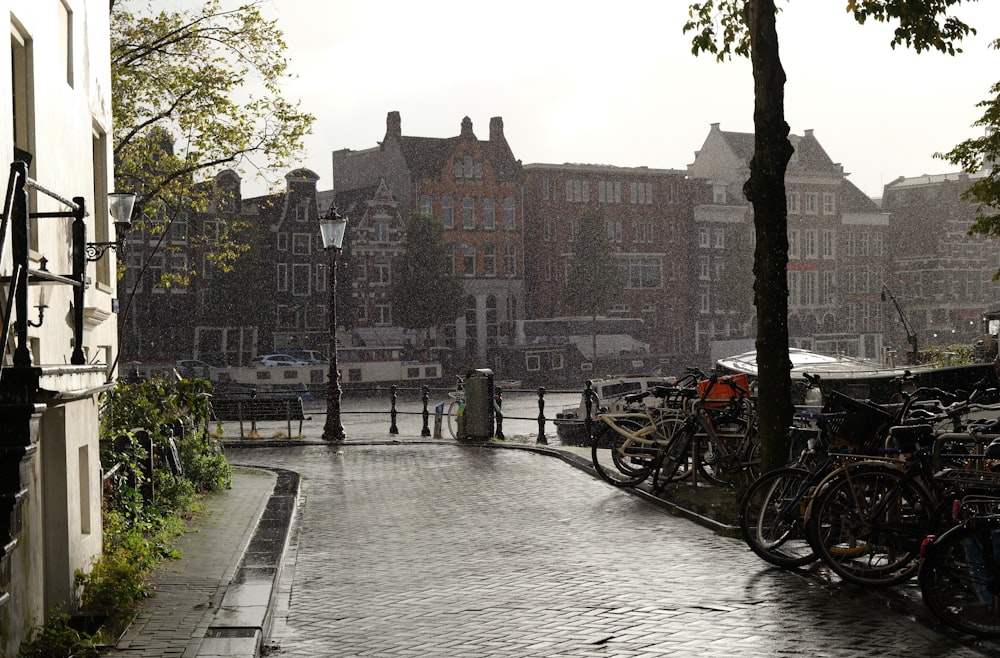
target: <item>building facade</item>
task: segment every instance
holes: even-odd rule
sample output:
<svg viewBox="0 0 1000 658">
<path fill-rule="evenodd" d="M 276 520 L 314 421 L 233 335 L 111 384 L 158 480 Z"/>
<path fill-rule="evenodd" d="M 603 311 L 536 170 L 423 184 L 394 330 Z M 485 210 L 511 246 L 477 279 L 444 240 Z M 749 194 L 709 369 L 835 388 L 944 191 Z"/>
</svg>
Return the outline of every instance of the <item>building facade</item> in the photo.
<svg viewBox="0 0 1000 658">
<path fill-rule="evenodd" d="M 875 358 L 882 358 L 882 315 L 879 303 L 881 282 L 885 280 L 888 260 L 886 248 L 890 217 L 848 180 L 841 164 L 833 162 L 810 129 L 802 135 L 789 135 L 794 149 L 786 174 L 788 239 L 789 337 L 790 346 Z M 754 237 L 753 210 L 743 193 L 754 148 L 754 134 L 724 131 L 715 123 L 687 172 L 692 179 L 705 181 L 710 190 L 710 200 L 694 209 L 697 238 L 697 317 L 693 325 L 696 348 L 713 362 L 717 357 L 753 348 L 752 340 L 756 333 L 756 312 L 752 303 Z"/>
<path fill-rule="evenodd" d="M 0 654 L 13 656 L 32 628 L 43 624 L 48 609 L 73 610 L 76 604 L 75 572 L 89 570 L 102 545 L 98 395 L 113 383 L 118 346 L 115 314 L 117 308 L 116 251 L 87 251 L 88 242 L 105 246 L 116 239 L 109 215 L 108 193 L 112 191 L 110 51 L 108 4 L 94 0 L 65 0 L 61 2 L 22 2 L 1 0 L 0 13 L 9 20 L 10 46 L 0 54 L 0 116 L 8 129 L 0 135 L 0 151 L 8 154 L 11 173 L 5 193 L 13 202 L 0 225 L 0 316 L 4 335 L 0 381 Z"/>
<path fill-rule="evenodd" d="M 443 326 L 443 336 L 436 336 L 437 345 L 455 348 L 468 363 L 493 364 L 499 347 L 512 340 L 514 321 L 524 318 L 524 213 L 522 196 L 523 172 L 504 136 L 502 118 L 491 118 L 488 140 L 480 140 L 474 133 L 471 119 L 462 119 L 459 136 L 444 138 L 403 136 L 399 112 L 389 112 L 385 137 L 376 148 L 359 151 L 345 149 L 333 152 L 333 174 L 336 206 L 346 208 L 344 200 L 365 189 L 381 190 L 395 200 L 403 223 L 416 213 L 432 216 L 442 223 L 445 241 L 451 251 L 450 270 L 462 280 L 465 292 L 465 312 Z M 376 321 L 392 320 L 391 305 L 378 310 Z"/>
<path fill-rule="evenodd" d="M 641 319 L 641 334 L 637 336 L 669 371 L 693 364 L 694 352 L 689 340 L 692 302 L 690 282 L 692 270 L 692 212 L 703 186 L 699 183 L 692 184 L 681 170 L 567 164 L 563 165 L 525 164 L 525 240 L 528 316 L 534 320 L 558 318 L 569 315 L 566 299 L 567 278 L 579 229 L 581 214 L 585 209 L 599 209 L 607 225 L 607 237 L 624 274 L 625 289 L 621 299 L 609 300 L 608 317 Z"/>
<path fill-rule="evenodd" d="M 895 270 L 889 284 L 910 324 L 920 347 L 972 342 L 980 336 L 983 311 L 1000 307 L 1000 291 L 993 279 L 1000 262 L 1000 251 L 995 242 L 985 237 L 968 235 L 976 219 L 976 205 L 961 199 L 962 194 L 976 178 L 984 174 L 951 173 L 931 176 L 901 177 L 886 185 L 883 194 L 883 209 L 892 213 L 893 225 L 890 240 Z M 892 313 L 889 323 L 895 344 L 907 345 L 903 323 Z"/>
</svg>

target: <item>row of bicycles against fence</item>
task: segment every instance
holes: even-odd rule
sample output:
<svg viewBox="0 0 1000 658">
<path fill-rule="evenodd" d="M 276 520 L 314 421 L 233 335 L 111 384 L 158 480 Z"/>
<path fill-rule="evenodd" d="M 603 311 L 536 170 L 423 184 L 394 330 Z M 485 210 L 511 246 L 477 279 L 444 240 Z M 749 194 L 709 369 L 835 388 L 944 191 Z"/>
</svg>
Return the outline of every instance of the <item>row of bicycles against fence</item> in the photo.
<svg viewBox="0 0 1000 658">
<path fill-rule="evenodd" d="M 692 369 L 678 385 L 630 400 L 631 408 L 600 417 L 614 432 L 598 433 L 591 450 L 596 471 L 607 481 L 618 486 L 635 486 L 651 478 L 654 491 L 681 477 L 702 478 L 715 484 L 736 485 L 741 490 L 739 530 L 748 546 L 767 563 L 794 569 L 820 560 L 845 581 L 865 586 L 892 586 L 917 576 L 925 604 L 949 627 L 981 637 L 1000 638 L 1000 419 L 1000 405 L 985 403 L 996 391 L 950 392 L 931 387 L 913 387 L 909 372 L 896 380 L 899 402 L 884 406 L 825 389 L 822 411 L 799 413 L 791 430 L 792 457 L 788 466 L 761 475 L 753 398 L 742 380 L 703 374 Z M 821 387 L 819 376 L 804 375 L 809 387 Z"/>
</svg>

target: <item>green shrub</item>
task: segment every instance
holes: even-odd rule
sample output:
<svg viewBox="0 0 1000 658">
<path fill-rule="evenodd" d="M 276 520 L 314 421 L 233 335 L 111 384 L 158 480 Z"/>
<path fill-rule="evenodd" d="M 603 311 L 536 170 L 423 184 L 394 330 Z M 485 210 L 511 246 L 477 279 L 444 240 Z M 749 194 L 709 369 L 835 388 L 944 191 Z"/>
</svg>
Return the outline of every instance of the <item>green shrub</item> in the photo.
<svg viewBox="0 0 1000 658">
<path fill-rule="evenodd" d="M 69 615 L 59 613 L 56 608 L 49 612 L 44 626 L 37 629 L 32 638 L 28 641 L 21 644 L 18 654 L 19 658 L 99 658 L 100 652 L 94 645 L 89 635 L 71 627 Z"/>
</svg>

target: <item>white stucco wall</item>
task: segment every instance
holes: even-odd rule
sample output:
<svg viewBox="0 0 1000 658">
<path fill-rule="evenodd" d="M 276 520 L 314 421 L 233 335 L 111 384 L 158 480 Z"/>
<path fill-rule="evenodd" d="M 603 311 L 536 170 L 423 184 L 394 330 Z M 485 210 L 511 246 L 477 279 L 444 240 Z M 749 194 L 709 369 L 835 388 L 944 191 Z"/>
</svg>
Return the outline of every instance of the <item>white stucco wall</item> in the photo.
<svg viewBox="0 0 1000 658">
<path fill-rule="evenodd" d="M 89 366 L 68 366 L 72 349 L 72 287 L 65 285 L 30 286 L 28 311 L 35 322 L 39 302 L 47 306 L 42 327 L 30 329 L 35 364 L 44 368 L 42 388 L 58 393 L 38 422 L 38 451 L 25 462 L 20 479 L 29 487 L 21 508 L 22 528 L 11 562 L 10 599 L 0 610 L 0 655 L 16 655 L 16 647 L 31 626 L 43 623 L 45 611 L 52 605 L 72 606 L 74 570 L 87 569 L 101 548 L 101 532 L 97 389 L 108 379 L 107 366 L 117 351 L 116 316 L 111 312 L 115 289 L 115 253 L 109 252 L 102 262 L 86 265 L 91 284 L 85 292 L 86 323 L 83 345 Z M 7 17 L 12 45 L 0 51 L 0 118 L 6 128 L 0 131 L 4 191 L 13 154 L 14 78 L 12 71 L 14 35 L 27 57 L 23 70 L 28 88 L 16 90 L 19 98 L 28 99 L 28 134 L 18 145 L 34 154 L 29 177 L 65 198 L 84 197 L 90 215 L 87 219 L 87 242 L 113 238 L 106 209 L 106 193 L 114 189 L 111 162 L 111 99 L 109 49 L 109 8 L 106 0 L 0 0 L 0 15 Z M 70 274 L 70 218 L 40 218 L 29 268 L 38 269 L 43 256 L 51 273 Z M 9 228 L 0 255 L 0 276 L 11 276 L 11 239 Z M 31 210 L 61 211 L 67 208 L 36 192 Z M 8 298 L 5 285 L 0 298 Z"/>
</svg>

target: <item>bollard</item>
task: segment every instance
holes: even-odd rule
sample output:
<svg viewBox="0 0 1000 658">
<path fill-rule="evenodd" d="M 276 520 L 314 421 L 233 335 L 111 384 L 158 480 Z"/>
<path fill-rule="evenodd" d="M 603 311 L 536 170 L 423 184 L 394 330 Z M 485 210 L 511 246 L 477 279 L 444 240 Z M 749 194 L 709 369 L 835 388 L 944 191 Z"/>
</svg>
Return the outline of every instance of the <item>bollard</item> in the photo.
<svg viewBox="0 0 1000 658">
<path fill-rule="evenodd" d="M 257 390 L 252 388 L 250 392 L 251 404 L 251 433 L 256 439 L 257 429 L 256 425 L 257 415 L 257 406 L 255 401 L 257 396 Z"/>
<path fill-rule="evenodd" d="M 390 385 L 390 399 L 391 403 L 390 416 L 390 423 L 389 434 L 398 434 L 399 432 L 397 425 L 397 411 L 396 407 L 397 399 L 397 385 Z"/>
<path fill-rule="evenodd" d="M 503 428 L 502 401 L 502 387 L 498 385 L 495 389 L 494 400 L 495 424 L 495 437 L 499 440 L 504 440 Z"/>
<path fill-rule="evenodd" d="M 541 444 L 547 444 L 547 440 L 545 436 L 545 426 L 544 401 L 545 387 L 538 387 L 538 398 L 539 413 L 538 418 L 539 432 L 536 443 Z"/>
<path fill-rule="evenodd" d="M 428 385 L 423 385 L 422 388 L 423 411 L 422 412 L 423 424 L 421 432 L 421 437 L 430 437 L 431 433 L 428 425 L 429 419 L 429 412 L 428 408 L 429 396 L 429 389 Z"/>
<path fill-rule="evenodd" d="M 584 398 L 585 412 L 585 427 L 588 440 L 588 444 L 593 445 L 594 440 L 593 427 L 593 402 L 592 397 L 593 393 L 591 380 L 587 380 L 585 384 Z"/>
<path fill-rule="evenodd" d="M 434 433 L 432 438 L 439 439 L 443 438 L 442 432 L 443 416 L 445 412 L 445 403 L 441 403 L 435 407 Z"/>
</svg>

